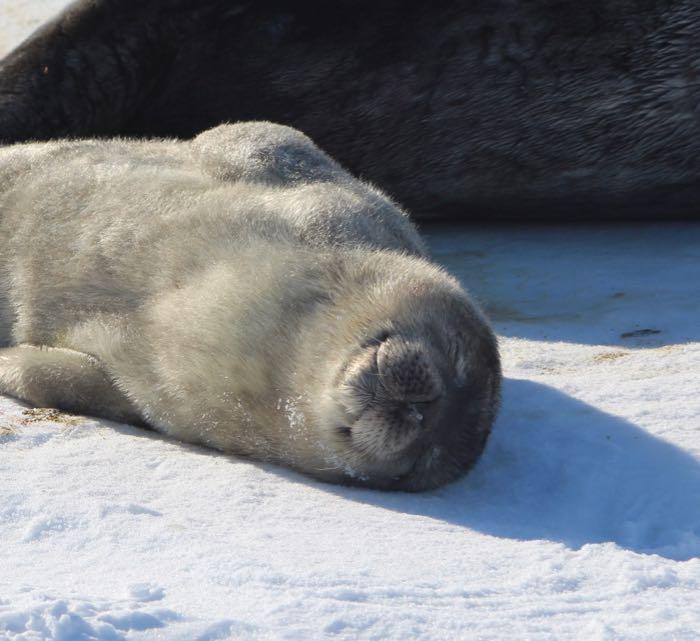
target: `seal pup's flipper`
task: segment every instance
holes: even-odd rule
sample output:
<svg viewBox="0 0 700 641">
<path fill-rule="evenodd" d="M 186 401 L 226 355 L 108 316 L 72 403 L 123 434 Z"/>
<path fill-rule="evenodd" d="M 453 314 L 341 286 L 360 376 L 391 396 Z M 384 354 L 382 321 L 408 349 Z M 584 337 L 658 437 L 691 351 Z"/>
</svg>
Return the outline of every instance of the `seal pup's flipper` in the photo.
<svg viewBox="0 0 700 641">
<path fill-rule="evenodd" d="M 99 360 L 85 353 L 63 348 L 41 347 L 30 345 L 22 345 L 14 347 L 0 349 L 0 393 L 18 398 L 37 407 L 53 407 L 73 413 L 97 416 L 120 422 L 143 424 L 143 419 L 124 394 L 113 384 Z"/>
<path fill-rule="evenodd" d="M 204 171 L 218 180 L 235 182 L 240 181 L 287 187 L 322 182 L 347 182 L 352 179 L 343 168 L 318 147 L 303 133 L 293 128 L 275 123 L 253 121 L 219 125 L 200 134 L 192 142 L 192 147 Z"/>
<path fill-rule="evenodd" d="M 219 125 L 200 134 L 190 142 L 190 148 L 203 173 L 221 182 L 246 183 L 265 187 L 250 190 L 259 199 L 255 207 L 255 219 L 259 221 L 265 212 L 275 220 L 290 223 L 305 244 L 320 246 L 336 245 L 351 246 L 361 245 L 423 256 L 427 256 L 427 249 L 406 214 L 387 195 L 370 185 L 357 180 L 302 132 L 281 124 L 254 121 Z"/>
</svg>

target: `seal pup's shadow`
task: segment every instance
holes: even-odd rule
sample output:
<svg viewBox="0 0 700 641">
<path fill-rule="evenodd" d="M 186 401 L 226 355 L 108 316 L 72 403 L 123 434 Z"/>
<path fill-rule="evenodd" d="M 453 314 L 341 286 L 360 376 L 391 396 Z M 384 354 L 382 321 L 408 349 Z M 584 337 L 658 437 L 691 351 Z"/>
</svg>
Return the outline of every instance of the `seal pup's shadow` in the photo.
<svg viewBox="0 0 700 641">
<path fill-rule="evenodd" d="M 560 542 L 574 549 L 590 543 L 612 542 L 635 552 L 652 553 L 681 561 L 700 555 L 700 461 L 680 449 L 653 436 L 628 421 L 606 413 L 547 386 L 525 380 L 509 379 L 505 380 L 503 408 L 485 452 L 471 473 L 459 482 L 429 493 L 413 495 L 327 486 L 328 491 L 399 512 L 424 515 L 495 536 L 526 540 L 545 539 Z"/>
</svg>

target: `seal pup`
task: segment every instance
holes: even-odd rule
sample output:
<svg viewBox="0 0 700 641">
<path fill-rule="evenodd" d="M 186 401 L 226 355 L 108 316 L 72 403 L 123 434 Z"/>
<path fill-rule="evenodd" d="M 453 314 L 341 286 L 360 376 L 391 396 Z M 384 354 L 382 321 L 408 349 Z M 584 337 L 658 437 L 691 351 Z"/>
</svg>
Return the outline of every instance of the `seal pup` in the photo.
<svg viewBox="0 0 700 641">
<path fill-rule="evenodd" d="M 0 149 L 0 346 L 0 391 L 37 405 L 145 424 L 176 438 L 289 466 L 326 480 L 393 489 L 423 490 L 454 480 L 469 469 L 484 447 L 498 404 L 500 373 L 496 340 L 483 315 L 455 280 L 426 258 L 423 243 L 405 214 L 380 191 L 352 177 L 297 130 L 268 123 L 240 123 L 206 131 L 192 141 L 69 141 L 16 145 Z"/>
<path fill-rule="evenodd" d="M 70 136 L 192 136 L 223 121 L 270 120 L 300 128 L 353 173 L 367 178 L 405 205 L 417 219 L 551 221 L 698 218 L 700 197 L 700 4 L 694 0 L 589 0 L 585 2 L 542 0 L 458 0 L 428 3 L 411 0 L 297 0 L 293 2 L 227 0 L 80 0 L 43 27 L 0 62 L 0 139 L 9 142 Z"/>
</svg>

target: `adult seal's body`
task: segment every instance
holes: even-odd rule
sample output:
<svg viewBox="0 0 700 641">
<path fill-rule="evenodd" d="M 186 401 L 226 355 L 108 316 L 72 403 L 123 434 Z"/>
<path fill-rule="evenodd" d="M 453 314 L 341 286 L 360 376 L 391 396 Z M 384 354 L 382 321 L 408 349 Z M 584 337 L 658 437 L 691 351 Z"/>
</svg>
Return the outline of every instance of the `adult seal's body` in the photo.
<svg viewBox="0 0 700 641">
<path fill-rule="evenodd" d="M 354 482 L 379 487 L 420 490 L 453 480 L 470 468 L 484 446 L 496 410 L 500 377 L 497 345 L 488 324 L 457 282 L 425 258 L 422 242 L 406 216 L 379 191 L 356 180 L 295 129 L 263 123 L 245 123 L 208 130 L 190 142 L 82 141 L 15 145 L 0 150 L 0 391 L 36 404 L 145 424 L 180 439 L 286 464 L 329 481 Z"/>
<path fill-rule="evenodd" d="M 693 0 L 616 0 L 564 1 L 462 0 L 432 3 L 398 0 L 293 1 L 147 0 L 82 0 L 38 31 L 0 64 L 0 141 L 117 134 L 190 137 L 223 121 L 263 119 L 289 124 L 303 131 L 351 170 L 387 190 L 419 218 L 550 220 L 698 217 L 700 197 L 700 4 Z"/>
</svg>

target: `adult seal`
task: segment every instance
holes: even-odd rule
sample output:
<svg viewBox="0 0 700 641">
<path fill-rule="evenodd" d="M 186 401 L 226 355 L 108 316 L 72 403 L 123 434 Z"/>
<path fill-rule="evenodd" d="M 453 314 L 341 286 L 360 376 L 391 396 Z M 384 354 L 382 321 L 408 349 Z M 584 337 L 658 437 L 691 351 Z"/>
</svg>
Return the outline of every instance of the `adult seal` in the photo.
<svg viewBox="0 0 700 641">
<path fill-rule="evenodd" d="M 192 136 L 223 121 L 270 120 L 300 128 L 351 171 L 386 190 L 420 219 L 552 221 L 693 218 L 700 212 L 700 3 L 693 0 L 568 0 L 463 0 L 427 3 L 413 0 L 261 1 L 182 0 L 80 0 L 38 31 L 0 63 L 0 139 L 9 142 L 70 136 Z"/>
<path fill-rule="evenodd" d="M 0 391 L 31 403 L 147 425 L 176 438 L 287 465 L 326 480 L 395 489 L 422 490 L 454 480 L 470 468 L 484 447 L 498 404 L 500 373 L 496 340 L 483 315 L 454 279 L 426 258 L 421 239 L 404 213 L 378 190 L 355 179 L 298 131 L 267 123 L 241 123 L 208 130 L 190 142 L 113 140 L 23 144 L 0 148 Z"/>
</svg>

